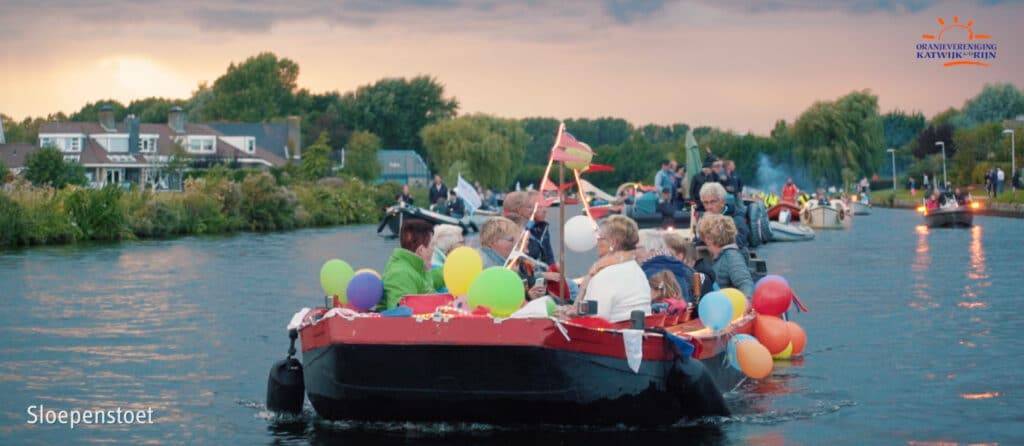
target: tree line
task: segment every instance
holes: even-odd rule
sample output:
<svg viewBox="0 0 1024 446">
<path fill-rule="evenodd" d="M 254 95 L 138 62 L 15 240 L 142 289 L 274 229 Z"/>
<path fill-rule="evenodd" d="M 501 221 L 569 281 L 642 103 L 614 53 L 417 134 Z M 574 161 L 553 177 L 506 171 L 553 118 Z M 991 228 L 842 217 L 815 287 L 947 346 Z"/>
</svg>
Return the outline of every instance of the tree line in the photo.
<svg viewBox="0 0 1024 446">
<path fill-rule="evenodd" d="M 510 119 L 481 114 L 459 115 L 459 101 L 445 94 L 444 86 L 434 77 L 386 78 L 343 94 L 336 91 L 314 93 L 298 86 L 299 65 L 272 53 L 262 53 L 230 66 L 211 84 L 201 83 L 188 99 L 146 98 L 123 104 L 113 100 L 95 101 L 68 115 L 61 113 L 14 122 L 4 115 L 8 141 L 36 142 L 40 123 L 53 120 L 96 121 L 100 106 L 111 105 L 118 121 L 133 113 L 143 122 L 166 122 L 168 111 L 175 106 L 183 107 L 192 122 L 226 121 L 275 122 L 290 116 L 300 116 L 303 130 L 303 163 L 288 167 L 292 174 L 313 179 L 339 174 L 335 168 L 341 148 L 346 148 L 344 174 L 371 180 L 377 176 L 376 151 L 382 148 L 414 150 L 422 156 L 432 170 L 451 180 L 460 173 L 489 187 L 506 189 L 518 181 L 525 184 L 538 182 L 560 120 L 549 116 Z M 565 119 L 566 129 L 596 149 L 595 162 L 614 165 L 615 172 L 594 174 L 590 180 L 605 188 L 629 181 L 651 181 L 660 159 L 685 160 L 684 136 L 692 130 L 701 147 L 710 147 L 718 157 L 735 160 L 740 175 L 753 185 L 760 160 L 765 157 L 776 165 L 799 172 L 815 185 L 848 183 L 864 176 L 891 175 L 886 149 L 895 148 L 900 171 L 918 175 L 934 171 L 938 140 L 946 141 L 951 173 L 957 182 L 978 182 L 978 173 L 1009 158 L 1009 142 L 1001 133 L 1001 121 L 1024 113 L 1024 95 L 1012 84 L 988 85 L 959 109 L 951 108 L 927 120 L 920 112 L 893 111 L 880 113 L 877 96 L 868 90 L 852 92 L 837 99 L 814 102 L 792 122 L 778 120 L 769 135 L 742 134 L 713 127 L 692 127 L 686 123 L 635 125 L 621 118 Z"/>
</svg>

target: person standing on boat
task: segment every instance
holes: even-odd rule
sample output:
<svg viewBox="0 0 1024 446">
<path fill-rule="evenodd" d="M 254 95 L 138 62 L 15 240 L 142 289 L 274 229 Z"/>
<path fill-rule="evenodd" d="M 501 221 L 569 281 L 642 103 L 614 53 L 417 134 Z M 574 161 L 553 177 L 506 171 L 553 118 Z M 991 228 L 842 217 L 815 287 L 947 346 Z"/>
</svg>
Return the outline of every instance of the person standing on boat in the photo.
<svg viewBox="0 0 1024 446">
<path fill-rule="evenodd" d="M 642 311 L 646 315 L 651 315 L 651 291 L 647 277 L 636 260 L 635 252 L 639 238 L 639 232 L 636 222 L 629 218 L 621 215 L 612 215 L 605 219 L 598 228 L 597 247 L 599 258 L 592 266 L 581 287 L 579 302 L 593 301 L 597 303 L 597 315 L 613 323 L 630 320 L 631 312 L 638 310 Z"/>
<path fill-rule="evenodd" d="M 448 189 L 443 182 L 442 177 L 438 174 L 434 175 L 433 183 L 430 188 L 429 195 L 430 206 L 435 206 L 446 201 L 448 197 Z"/>
<path fill-rule="evenodd" d="M 722 288 L 734 287 L 738 289 L 747 296 L 753 296 L 754 282 L 746 261 L 746 257 L 740 250 L 736 243 L 737 236 L 736 227 L 733 220 L 723 215 L 709 214 L 703 217 L 699 223 L 697 229 L 700 236 L 707 246 L 714 260 L 714 268 L 717 284 Z"/>
<path fill-rule="evenodd" d="M 403 222 L 400 232 L 400 246 L 394 250 L 386 265 L 382 278 L 386 298 L 381 303 L 385 309 L 393 309 L 404 296 L 412 294 L 425 294 L 433 292 L 434 288 L 433 281 L 429 271 L 429 267 L 433 253 L 430 245 L 433 232 L 433 224 L 417 219 L 411 219 Z"/>
<path fill-rule="evenodd" d="M 661 162 L 661 167 L 655 177 L 654 185 L 656 190 L 661 191 L 668 189 L 670 198 L 673 194 L 675 185 L 674 177 L 675 173 L 671 166 L 671 161 L 663 159 Z"/>
<path fill-rule="evenodd" d="M 690 188 L 690 196 L 693 201 L 697 212 L 702 212 L 705 210 L 703 205 L 700 200 L 700 191 L 705 183 L 717 181 L 712 171 L 714 161 L 710 159 L 705 161 L 700 172 L 698 173 L 692 178 Z"/>
<path fill-rule="evenodd" d="M 782 190 L 782 201 L 783 201 L 795 204 L 797 201 L 797 196 L 799 191 L 791 177 L 788 177 L 786 183 Z"/>
<path fill-rule="evenodd" d="M 736 170 L 736 166 L 734 160 L 726 160 L 724 163 L 725 182 L 723 185 L 728 193 L 735 195 L 738 199 L 742 191 L 744 185 Z"/>
<path fill-rule="evenodd" d="M 676 184 L 674 200 L 678 208 L 682 208 L 689 198 L 689 180 L 687 179 L 685 166 L 680 166 L 676 171 Z"/>
</svg>

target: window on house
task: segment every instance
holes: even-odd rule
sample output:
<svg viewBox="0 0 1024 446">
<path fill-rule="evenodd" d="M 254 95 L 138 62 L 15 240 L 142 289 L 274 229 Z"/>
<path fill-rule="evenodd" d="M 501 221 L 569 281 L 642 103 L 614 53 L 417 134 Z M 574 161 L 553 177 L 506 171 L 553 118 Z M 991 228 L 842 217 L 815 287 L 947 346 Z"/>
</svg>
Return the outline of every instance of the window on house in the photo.
<svg viewBox="0 0 1024 446">
<path fill-rule="evenodd" d="M 215 151 L 214 146 L 214 137 L 189 137 L 189 141 L 188 148 L 189 152 L 198 153 L 212 153 Z"/>
<path fill-rule="evenodd" d="M 72 138 L 68 138 L 65 147 L 65 151 L 72 152 L 81 152 L 81 139 L 76 137 Z"/>
<path fill-rule="evenodd" d="M 253 138 L 247 138 L 246 143 L 246 151 L 251 154 L 254 153 L 255 149 L 255 139 Z"/>
<path fill-rule="evenodd" d="M 142 138 L 141 141 L 141 147 L 140 151 L 144 153 L 155 153 L 157 148 L 157 138 Z"/>
</svg>

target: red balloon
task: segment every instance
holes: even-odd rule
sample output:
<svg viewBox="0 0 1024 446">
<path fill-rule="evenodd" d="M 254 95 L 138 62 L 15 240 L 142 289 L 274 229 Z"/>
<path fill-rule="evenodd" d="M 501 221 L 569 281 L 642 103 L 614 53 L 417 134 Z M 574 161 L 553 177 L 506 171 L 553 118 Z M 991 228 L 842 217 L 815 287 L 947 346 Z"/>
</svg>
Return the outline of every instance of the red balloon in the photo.
<svg viewBox="0 0 1024 446">
<path fill-rule="evenodd" d="M 798 356 L 802 354 L 806 345 L 806 334 L 802 328 L 796 323 L 788 320 L 786 323 L 793 347 L 792 356 Z"/>
<path fill-rule="evenodd" d="M 754 326 L 754 336 L 761 344 L 765 346 L 772 355 L 778 354 L 786 349 L 790 342 L 790 333 L 788 327 L 784 321 L 778 317 L 759 314 L 756 318 Z"/>
<path fill-rule="evenodd" d="M 756 286 L 752 300 L 755 311 L 759 314 L 778 316 L 785 312 L 789 307 L 792 301 L 793 293 L 790 287 L 782 280 L 766 280 L 762 279 Z"/>
</svg>

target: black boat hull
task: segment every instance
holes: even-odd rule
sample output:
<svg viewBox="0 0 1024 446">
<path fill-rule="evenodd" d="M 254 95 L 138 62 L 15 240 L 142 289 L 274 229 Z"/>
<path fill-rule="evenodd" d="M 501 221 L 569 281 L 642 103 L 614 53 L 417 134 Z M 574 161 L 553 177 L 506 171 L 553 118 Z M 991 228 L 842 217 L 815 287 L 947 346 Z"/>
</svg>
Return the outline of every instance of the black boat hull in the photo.
<svg viewBox="0 0 1024 446">
<path fill-rule="evenodd" d="M 948 227 L 969 227 L 973 225 L 973 214 L 964 207 L 950 210 L 938 210 L 930 211 L 924 217 L 926 225 L 931 228 Z"/>
<path fill-rule="evenodd" d="M 667 425 L 686 418 L 729 414 L 722 395 L 741 381 L 743 375 L 723 364 L 723 353 L 707 359 L 643 360 L 638 374 L 629 368 L 625 359 L 538 347 L 520 346 L 384 345 L 333 344 L 304 352 L 303 357 L 307 394 L 317 413 L 324 418 L 339 420 L 439 422 L 448 421 L 506 424 L 565 424 L 604 425 L 621 423 L 632 425 Z"/>
</svg>

